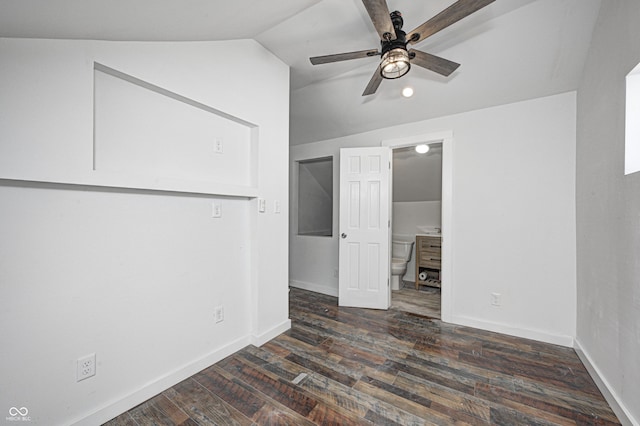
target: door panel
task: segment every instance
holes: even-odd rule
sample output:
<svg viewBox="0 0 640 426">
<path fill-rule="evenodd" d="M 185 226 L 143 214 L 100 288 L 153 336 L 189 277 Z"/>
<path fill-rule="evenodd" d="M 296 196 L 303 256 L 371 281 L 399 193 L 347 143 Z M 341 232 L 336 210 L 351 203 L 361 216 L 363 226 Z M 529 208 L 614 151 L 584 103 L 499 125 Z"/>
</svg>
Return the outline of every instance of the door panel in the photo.
<svg viewBox="0 0 640 426">
<path fill-rule="evenodd" d="M 340 149 L 340 212 L 339 275 L 339 305 L 381 309 L 388 309 L 390 301 L 389 277 L 389 237 L 390 185 L 389 174 L 390 150 L 388 147 L 356 148 Z"/>
</svg>

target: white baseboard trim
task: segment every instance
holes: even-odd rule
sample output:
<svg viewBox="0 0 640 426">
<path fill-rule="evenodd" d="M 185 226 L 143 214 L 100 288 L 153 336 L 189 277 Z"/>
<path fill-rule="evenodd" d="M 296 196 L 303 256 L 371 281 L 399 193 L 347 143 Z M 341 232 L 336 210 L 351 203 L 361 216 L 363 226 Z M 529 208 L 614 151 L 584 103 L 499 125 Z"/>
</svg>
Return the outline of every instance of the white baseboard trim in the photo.
<svg viewBox="0 0 640 426">
<path fill-rule="evenodd" d="M 640 421 L 634 418 L 630 412 L 622 402 L 615 391 L 608 382 L 578 339 L 576 337 L 574 348 L 576 352 L 606 400 L 622 424 L 632 426 L 640 426 Z"/>
<path fill-rule="evenodd" d="M 142 388 L 116 401 L 110 402 L 103 407 L 85 417 L 69 422 L 75 426 L 92 426 L 98 424 L 102 424 L 123 413 L 169 388 L 204 369 L 245 347 L 251 343 L 249 336 L 245 336 L 226 345 L 193 362 L 188 364 L 173 371 L 146 385 Z"/>
<path fill-rule="evenodd" d="M 526 329 L 514 327 L 505 324 L 486 321 L 463 316 L 453 316 L 451 323 L 465 326 L 472 327 L 494 332 L 525 338 L 572 348 L 574 347 L 574 340 L 572 336 L 553 334 L 536 330 Z"/>
<path fill-rule="evenodd" d="M 251 343 L 255 346 L 261 346 L 272 339 L 283 333 L 291 328 L 291 320 L 287 319 L 278 325 L 258 335 L 252 335 L 251 339 Z"/>
<path fill-rule="evenodd" d="M 300 281 L 294 280 L 290 280 L 289 285 L 292 287 L 298 288 L 315 292 L 331 296 L 338 297 L 338 288 L 336 287 L 328 286 L 320 284 L 311 283 Z"/>
</svg>

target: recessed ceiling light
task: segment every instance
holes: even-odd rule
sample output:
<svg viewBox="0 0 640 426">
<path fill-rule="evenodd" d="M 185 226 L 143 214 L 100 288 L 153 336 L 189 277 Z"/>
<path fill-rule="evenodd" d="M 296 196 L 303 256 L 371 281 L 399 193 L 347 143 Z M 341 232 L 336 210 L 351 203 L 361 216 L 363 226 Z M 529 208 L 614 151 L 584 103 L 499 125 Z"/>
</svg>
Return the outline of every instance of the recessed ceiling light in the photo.
<svg viewBox="0 0 640 426">
<path fill-rule="evenodd" d="M 414 92 L 413 88 L 409 87 L 405 87 L 402 91 L 402 95 L 407 98 L 411 97 L 414 93 Z"/>
<path fill-rule="evenodd" d="M 420 154 L 424 154 L 428 152 L 429 150 L 430 149 L 428 145 L 424 144 L 420 144 L 415 147 L 416 152 Z"/>
</svg>

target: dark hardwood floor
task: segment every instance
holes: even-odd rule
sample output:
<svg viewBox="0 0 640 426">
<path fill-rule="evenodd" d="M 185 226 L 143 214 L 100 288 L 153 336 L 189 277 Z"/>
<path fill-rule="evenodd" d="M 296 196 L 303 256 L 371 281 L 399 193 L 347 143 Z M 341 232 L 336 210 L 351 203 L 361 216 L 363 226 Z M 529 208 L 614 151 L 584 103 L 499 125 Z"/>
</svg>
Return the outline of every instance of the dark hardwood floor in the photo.
<svg viewBox="0 0 640 426">
<path fill-rule="evenodd" d="M 399 290 L 392 291 L 391 302 L 391 309 L 394 309 L 429 317 L 435 319 L 441 319 L 441 289 L 422 285 L 416 290 L 414 282 L 403 282 Z"/>
<path fill-rule="evenodd" d="M 572 349 L 444 323 L 433 319 L 397 310 L 380 311 L 338 307 L 336 298 L 291 288 L 290 305 L 292 329 L 259 348 L 249 346 L 114 419 L 106 425 L 448 425 L 456 424 L 543 425 L 610 425 L 619 423 Z"/>
</svg>

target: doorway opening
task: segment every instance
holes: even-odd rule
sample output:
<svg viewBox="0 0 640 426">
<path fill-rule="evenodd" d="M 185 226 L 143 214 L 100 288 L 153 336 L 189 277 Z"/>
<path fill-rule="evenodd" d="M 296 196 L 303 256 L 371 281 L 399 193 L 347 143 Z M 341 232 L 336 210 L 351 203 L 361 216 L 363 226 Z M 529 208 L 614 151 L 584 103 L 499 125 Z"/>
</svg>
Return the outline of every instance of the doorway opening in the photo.
<svg viewBox="0 0 640 426">
<path fill-rule="evenodd" d="M 431 143 L 393 148 L 392 186 L 392 216 L 391 233 L 392 265 L 391 308 L 440 319 L 441 315 L 441 296 L 442 198 L 442 171 L 443 145 L 441 141 Z"/>
</svg>

